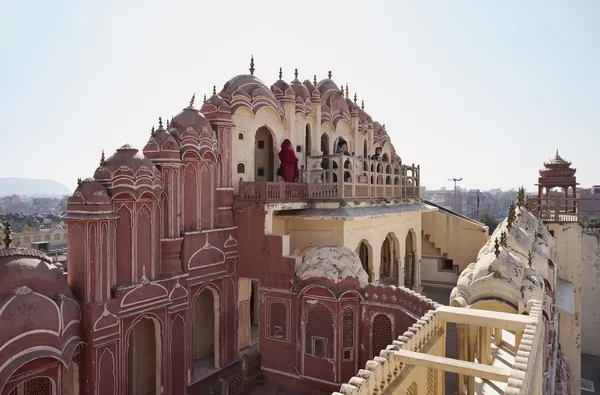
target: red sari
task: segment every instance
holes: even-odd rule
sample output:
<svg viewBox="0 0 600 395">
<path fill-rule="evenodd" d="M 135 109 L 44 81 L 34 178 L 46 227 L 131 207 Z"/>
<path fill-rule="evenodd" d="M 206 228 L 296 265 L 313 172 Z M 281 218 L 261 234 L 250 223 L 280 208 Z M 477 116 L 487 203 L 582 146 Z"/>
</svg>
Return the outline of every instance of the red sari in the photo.
<svg viewBox="0 0 600 395">
<path fill-rule="evenodd" d="M 298 159 L 295 154 L 290 139 L 285 139 L 282 143 L 281 150 L 278 154 L 280 161 L 281 176 L 285 182 L 294 182 L 299 176 L 298 163 Z"/>
</svg>

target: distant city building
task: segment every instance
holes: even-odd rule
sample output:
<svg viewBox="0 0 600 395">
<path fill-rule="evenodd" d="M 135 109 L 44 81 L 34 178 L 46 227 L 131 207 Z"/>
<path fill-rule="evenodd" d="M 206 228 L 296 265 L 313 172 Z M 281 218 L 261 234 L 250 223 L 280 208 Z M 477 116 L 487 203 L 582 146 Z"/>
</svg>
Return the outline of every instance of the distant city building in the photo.
<svg viewBox="0 0 600 395">
<path fill-rule="evenodd" d="M 458 189 L 455 198 L 455 193 L 453 189 L 442 188 L 438 190 L 427 190 L 426 187 L 421 196 L 425 199 L 442 207 L 472 219 L 477 219 L 477 213 L 488 212 L 498 219 L 502 219 L 507 211 L 511 201 L 517 200 L 517 190 L 502 191 L 501 189 L 494 189 L 485 191 L 474 189 Z M 477 206 L 477 201 L 479 197 L 479 209 Z"/>
</svg>

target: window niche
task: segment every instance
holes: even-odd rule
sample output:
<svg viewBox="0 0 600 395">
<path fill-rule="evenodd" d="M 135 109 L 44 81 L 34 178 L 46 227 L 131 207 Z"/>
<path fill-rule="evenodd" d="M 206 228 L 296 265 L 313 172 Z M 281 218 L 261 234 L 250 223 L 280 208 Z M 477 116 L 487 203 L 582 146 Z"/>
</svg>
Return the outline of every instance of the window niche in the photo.
<svg viewBox="0 0 600 395">
<path fill-rule="evenodd" d="M 313 356 L 317 358 L 326 358 L 327 352 L 327 340 L 323 338 L 313 338 Z"/>
<path fill-rule="evenodd" d="M 243 163 L 238 163 L 237 166 L 237 173 L 240 174 L 244 174 L 245 172 L 245 164 Z"/>
</svg>

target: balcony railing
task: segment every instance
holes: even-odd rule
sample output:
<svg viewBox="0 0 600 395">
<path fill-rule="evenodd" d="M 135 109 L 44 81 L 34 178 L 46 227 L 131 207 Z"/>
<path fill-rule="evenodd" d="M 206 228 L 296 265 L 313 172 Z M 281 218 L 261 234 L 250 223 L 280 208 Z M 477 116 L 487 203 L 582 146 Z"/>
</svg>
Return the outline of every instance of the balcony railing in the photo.
<svg viewBox="0 0 600 395">
<path fill-rule="evenodd" d="M 526 206 L 529 211 L 545 222 L 555 223 L 560 222 L 579 222 L 580 220 L 579 208 L 581 199 L 573 197 L 552 197 L 540 198 L 537 196 L 527 196 Z"/>
<path fill-rule="evenodd" d="M 309 156 L 308 169 L 304 171 L 301 177 L 302 182 L 296 183 L 258 181 L 248 183 L 240 179 L 239 194 L 239 199 L 247 201 L 311 201 L 384 198 L 419 198 L 420 176 L 420 167 L 415 165 L 409 166 L 344 155 Z"/>
</svg>

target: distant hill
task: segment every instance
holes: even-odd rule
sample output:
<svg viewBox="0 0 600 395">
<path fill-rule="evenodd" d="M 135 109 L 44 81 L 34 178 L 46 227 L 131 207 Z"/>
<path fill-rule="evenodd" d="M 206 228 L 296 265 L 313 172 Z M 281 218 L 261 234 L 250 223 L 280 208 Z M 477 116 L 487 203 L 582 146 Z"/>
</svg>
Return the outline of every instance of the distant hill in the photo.
<svg viewBox="0 0 600 395">
<path fill-rule="evenodd" d="M 35 179 L 13 178 L 0 178 L 0 197 L 14 194 L 23 196 L 23 195 L 35 197 L 60 197 L 73 192 L 57 181 L 48 179 Z"/>
</svg>

